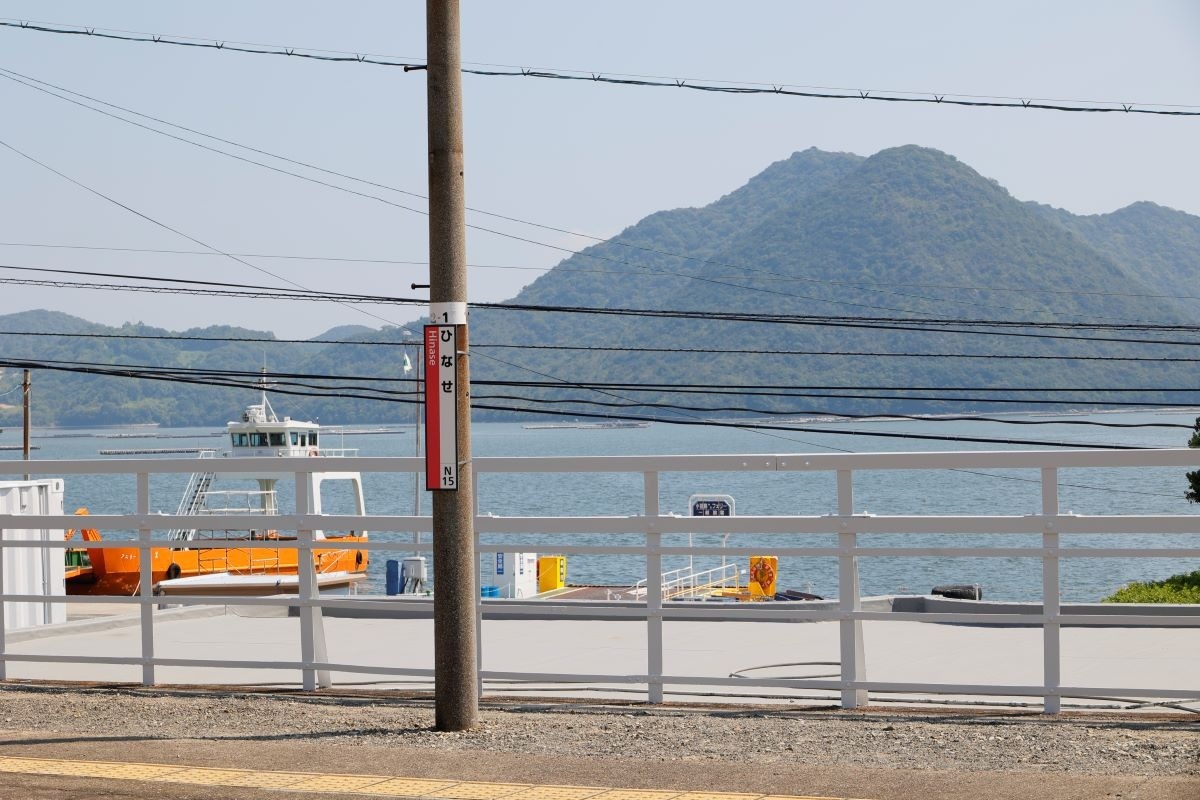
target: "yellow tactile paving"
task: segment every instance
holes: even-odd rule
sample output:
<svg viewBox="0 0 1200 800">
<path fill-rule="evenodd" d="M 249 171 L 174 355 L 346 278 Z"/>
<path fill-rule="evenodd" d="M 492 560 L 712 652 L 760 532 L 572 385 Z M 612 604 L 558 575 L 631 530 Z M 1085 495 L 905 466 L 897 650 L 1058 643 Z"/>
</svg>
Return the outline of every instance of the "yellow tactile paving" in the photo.
<svg viewBox="0 0 1200 800">
<path fill-rule="evenodd" d="M 365 794 L 404 797 L 421 797 L 454 785 L 459 782 L 443 780 L 430 780 L 403 778 L 394 778 L 384 780 L 380 783 L 361 788 L 357 792 Z"/>
<path fill-rule="evenodd" d="M 595 796 L 594 800 L 671 800 L 682 793 L 675 791 L 641 790 L 611 789 Z"/>
<path fill-rule="evenodd" d="M 211 768 L 184 767 L 160 776 L 147 779 L 154 781 L 203 785 L 228 785 L 229 780 L 234 780 L 245 775 L 251 771 Z M 102 777 L 118 777 L 112 774 L 112 767 L 119 766 L 114 764 L 104 764 L 110 769 L 102 775 L 96 774 Z M 95 764 L 105 762 L 87 762 Z"/>
<path fill-rule="evenodd" d="M 845 798 L 781 795 L 761 795 L 750 793 L 688 792 L 660 790 L 617 789 L 600 787 L 551 786 L 360 775 L 340 775 L 196 767 L 177 765 L 69 760 L 0 756 L 0 773 L 17 773 L 133 780 L 200 785 L 274 789 L 320 793 L 347 793 L 400 798 L 437 798 L 441 800 L 849 800 Z"/>
<path fill-rule="evenodd" d="M 161 779 L 166 776 L 180 772 L 182 768 L 178 766 L 145 764 L 122 764 L 104 765 L 96 764 L 96 766 L 110 766 L 103 774 L 106 777 L 110 777 L 134 780 L 152 780 Z"/>
<path fill-rule="evenodd" d="M 600 787 L 541 786 L 532 786 L 525 790 L 509 796 L 504 800 L 588 800 L 604 793 L 607 789 Z"/>
<path fill-rule="evenodd" d="M 278 789 L 289 788 L 301 782 L 315 777 L 310 773 L 271 772 L 244 771 L 223 781 L 218 785 L 246 788 Z"/>
<path fill-rule="evenodd" d="M 326 792 L 339 792 L 344 793 L 355 792 L 387 780 L 386 776 L 338 775 L 312 775 L 301 781 L 287 786 L 288 790 L 301 791 Z"/>
<path fill-rule="evenodd" d="M 449 800 L 497 800 L 508 797 L 532 787 L 528 784 L 485 783 L 481 782 L 461 782 L 440 790 L 429 793 L 429 796 Z"/>
</svg>

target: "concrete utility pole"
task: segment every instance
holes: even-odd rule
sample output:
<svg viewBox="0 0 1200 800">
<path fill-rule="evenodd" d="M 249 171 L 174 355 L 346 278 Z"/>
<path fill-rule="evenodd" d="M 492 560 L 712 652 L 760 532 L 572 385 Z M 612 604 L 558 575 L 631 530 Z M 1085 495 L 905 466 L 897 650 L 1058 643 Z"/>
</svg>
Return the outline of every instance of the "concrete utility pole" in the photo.
<svg viewBox="0 0 1200 800">
<path fill-rule="evenodd" d="M 451 732 L 468 729 L 478 724 L 477 651 L 475 621 L 477 557 L 474 546 L 473 515 L 473 480 L 471 468 L 468 342 L 465 309 L 467 299 L 465 206 L 459 18 L 459 0 L 427 0 L 427 97 L 429 166 L 430 306 L 461 310 L 448 319 L 456 328 L 455 372 L 458 470 L 456 491 L 434 491 L 432 512 L 433 542 L 435 675 L 435 728 Z"/>
</svg>

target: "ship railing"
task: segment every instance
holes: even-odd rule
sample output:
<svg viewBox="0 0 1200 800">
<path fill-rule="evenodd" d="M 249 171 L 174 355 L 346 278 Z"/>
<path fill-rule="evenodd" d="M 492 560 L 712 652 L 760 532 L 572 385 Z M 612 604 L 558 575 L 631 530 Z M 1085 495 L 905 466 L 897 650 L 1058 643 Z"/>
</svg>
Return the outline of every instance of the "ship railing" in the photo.
<svg viewBox="0 0 1200 800">
<path fill-rule="evenodd" d="M 345 458 L 356 457 L 359 451 L 359 448 L 327 448 L 321 447 L 317 452 L 320 457 Z"/>
<path fill-rule="evenodd" d="M 277 492 L 273 490 L 248 490 L 231 489 L 227 490 L 210 490 L 206 492 L 204 505 L 196 509 L 195 514 L 201 516 L 230 515 L 258 515 L 269 516 L 278 515 Z M 219 502 L 223 505 L 213 505 Z"/>
<path fill-rule="evenodd" d="M 1068 606 L 1062 602 L 1064 567 L 1093 559 L 1157 559 L 1186 568 L 1200 561 L 1200 516 L 1180 498 L 1178 513 L 1146 513 L 1144 492 L 1127 503 L 1122 492 L 1133 483 L 1153 479 L 1161 492 L 1186 485 L 1185 473 L 1200 468 L 1200 449 L 1164 449 L 502 458 L 476 458 L 471 464 L 477 507 L 504 506 L 511 514 L 474 513 L 473 522 L 477 553 L 549 551 L 570 556 L 624 556 L 642 560 L 646 592 L 641 602 L 475 601 L 478 664 L 481 687 L 499 693 L 516 682 L 580 692 L 633 689 L 655 704 L 669 695 L 770 693 L 788 699 L 835 700 L 850 709 L 878 700 L 1035 703 L 1046 713 L 1059 713 L 1067 703 L 1194 704 L 1200 693 L 1194 654 L 1200 652 L 1200 610 L 1195 606 Z M 7 569 L 16 559 L 78 545 L 60 536 L 80 518 L 44 507 L 31 507 L 33 513 L 0 513 L 2 629 L 9 609 L 33 609 L 35 616 L 75 603 L 128 603 L 140 612 L 133 652 L 111 653 L 73 627 L 45 650 L 20 630 L 0 630 L 0 679 L 40 676 L 44 662 L 77 669 L 80 680 L 126 680 L 137 673 L 146 686 L 177 679 L 200 683 L 213 670 L 292 670 L 305 690 L 366 678 L 433 684 L 428 602 L 321 596 L 314 555 L 318 550 L 358 550 L 368 554 L 433 552 L 431 517 L 410 515 L 282 513 L 272 519 L 279 530 L 294 531 L 300 572 L 298 592 L 289 597 L 170 596 L 172 606 L 263 606 L 296 610 L 285 635 L 296 636 L 293 654 L 280 649 L 274 628 L 268 641 L 238 641 L 198 653 L 172 636 L 155 591 L 151 552 L 173 544 L 159 533 L 182 527 L 256 528 L 261 514 L 183 515 L 152 514 L 151 476 L 192 473 L 195 459 L 123 459 L 117 461 L 0 461 L 0 476 L 49 475 L 60 484 L 76 475 L 133 476 L 135 491 L 123 513 L 93 513 L 87 523 L 107 534 L 87 548 L 128 548 L 131 543 L 106 533 L 131 530 L 140 556 L 140 586 L 134 597 L 61 596 L 28 581 L 28 571 Z M 834 599 L 821 602 L 737 603 L 665 602 L 664 558 L 743 558 L 764 554 L 836 564 Z M 1041 600 L 1031 607 L 916 597 L 923 608 L 862 595 L 859 562 L 914 558 L 1035 564 Z M 1012 483 L 1008 513 L 923 513 L 883 508 L 864 511 L 854 491 L 874 497 L 875 481 L 903 481 L 898 471 L 1000 470 Z M 830 513 L 694 517 L 665 511 L 663 498 L 732 480 L 771 482 Z M 341 470 L 420 477 L 423 458 L 230 458 L 221 472 L 294 474 L 294 507 L 309 508 L 314 474 Z M 540 486 L 609 473 L 624 476 L 604 503 L 620 511 L 601 515 L 521 514 L 520 496 L 502 476 L 533 475 Z M 829 652 L 797 651 L 794 661 L 834 661 L 836 676 L 732 676 L 717 654 L 743 651 L 766 660 L 764 644 L 794 643 L 804 628 L 771 629 L 771 625 L 812 622 Z M 363 637 L 327 638 L 324 627 L 343 624 L 340 616 L 389 616 L 386 638 L 406 637 L 407 647 L 353 649 Z M 931 622 L 904 630 L 958 643 L 911 658 L 878 648 L 863 630 Z M 697 658 L 674 634 L 678 623 L 725 622 L 714 658 Z M 554 658 L 537 660 L 509 625 L 544 620 L 573 622 L 548 637 Z M 593 619 L 641 639 L 642 663 L 608 661 L 631 648 L 599 649 Z M 1059 492 L 1100 488 L 1106 506 L 1096 514 L 1063 511 Z M 375 531 L 370 542 L 316 539 L 315 531 L 328 527 Z M 729 547 L 677 544 L 691 535 L 734 537 Z M 986 662 L 983 679 L 962 664 L 971 658 Z M 1014 660 L 1012 630 L 1018 630 L 1024 660 Z M 248 549 L 279 546 L 265 540 L 245 542 Z M 936 545 L 911 540 L 917 536 L 939 536 Z M 770 631 L 751 643 L 747 629 Z M 405 614 L 422 617 L 406 627 Z"/>
<path fill-rule="evenodd" d="M 736 564 L 729 563 L 716 567 L 697 571 L 691 565 L 663 572 L 660 577 L 664 600 L 701 597 L 718 589 L 739 588 L 740 571 Z M 648 579 L 641 579 L 625 593 L 632 599 L 644 599 L 647 594 Z"/>
</svg>

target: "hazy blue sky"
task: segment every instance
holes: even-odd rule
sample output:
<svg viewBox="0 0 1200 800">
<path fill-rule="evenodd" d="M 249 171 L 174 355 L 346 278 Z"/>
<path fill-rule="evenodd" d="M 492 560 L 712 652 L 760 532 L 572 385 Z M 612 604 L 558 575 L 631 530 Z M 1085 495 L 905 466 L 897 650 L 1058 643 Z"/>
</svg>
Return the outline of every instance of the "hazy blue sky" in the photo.
<svg viewBox="0 0 1200 800">
<path fill-rule="evenodd" d="M 947 151 L 1008 188 L 1018 199 L 1043 201 L 1079 213 L 1109 212 L 1142 198 L 1200 215 L 1200 118 L 1086 114 L 727 95 L 529 79 L 465 76 L 468 205 L 600 237 L 614 234 L 655 210 L 707 204 L 794 151 L 814 147 L 866 154 L 911 142 Z M 1140 2 L 661 2 L 614 0 L 599 3 L 463 0 L 463 62 L 701 79 L 1000 96 L 1200 105 L 1200 3 L 1175 0 Z M 0 67 L 226 138 L 418 193 L 425 191 L 425 79 L 419 72 L 0 29 Z M 167 225 L 229 252 L 425 261 L 425 217 L 261 170 L 127 125 L 0 79 L 0 139 Z M 424 58 L 424 2 L 231 2 L 0 0 L 0 17 L 153 33 Z M 280 280 L 223 258 L 17 247 L 10 243 L 194 250 L 194 244 L 117 208 L 0 147 L 0 243 L 0 264 L 280 284 Z M 292 336 L 312 336 L 335 325 L 411 321 L 416 311 L 367 307 L 371 316 L 337 305 L 161 296 L 2 285 L 0 313 L 48 307 L 110 324 L 136 320 L 173 329 L 231 323 Z M 468 249 L 471 272 L 471 300 L 505 300 L 563 256 L 550 249 L 472 231 Z M 255 265 L 312 289 L 410 295 L 409 283 L 425 280 L 426 266 L 252 259 Z M 473 216 L 469 221 L 555 245 L 582 247 L 587 240 Z M 389 195 L 402 204 L 424 207 L 413 197 Z"/>
</svg>

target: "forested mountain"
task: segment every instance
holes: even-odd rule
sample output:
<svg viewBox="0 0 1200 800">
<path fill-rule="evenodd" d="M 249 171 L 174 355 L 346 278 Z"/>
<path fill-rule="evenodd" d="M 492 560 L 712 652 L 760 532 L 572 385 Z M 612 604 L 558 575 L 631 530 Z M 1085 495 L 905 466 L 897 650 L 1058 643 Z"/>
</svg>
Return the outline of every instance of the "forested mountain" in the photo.
<svg viewBox="0 0 1200 800">
<path fill-rule="evenodd" d="M 1188 307 L 1192 315 L 1200 315 L 1200 291 L 1196 291 L 1197 260 L 1200 249 L 1200 218 L 1150 202 L 1142 201 L 1108 214 L 1081 216 L 1047 206 L 1036 206 L 1041 213 L 1076 234 L 1093 247 L 1127 266 L 1136 277 L 1158 294 L 1177 298 Z"/>
<path fill-rule="evenodd" d="M 1083 338 L 996 337 L 958 323 L 936 332 L 909 330 L 904 321 L 924 318 L 1032 322 L 1200 322 L 1200 304 L 1191 295 L 1188 279 L 1200 239 L 1200 218 L 1143 202 L 1107 215 L 1083 216 L 1014 199 L 1004 188 L 942 152 L 908 145 L 864 157 L 809 149 L 774 164 L 740 188 L 707 206 L 657 212 L 612 238 L 565 260 L 520 292 L 511 304 L 560 307 L 562 311 L 475 309 L 471 315 L 473 402 L 483 416 L 501 409 L 656 415 L 655 403 L 688 405 L 688 415 L 719 416 L 733 411 L 940 411 L 988 408 L 988 388 L 1013 398 L 1044 399 L 1045 393 L 1015 391 L 1015 387 L 1096 389 L 1071 398 L 1073 407 L 1118 396 L 1109 389 L 1187 386 L 1176 363 L 1110 359 L 1192 354 L 1187 350 L 1097 340 L 1113 333 L 1025 328 L 1018 332 Z M 141 422 L 221 424 L 253 397 L 243 390 L 39 371 L 37 423 L 82 424 Z M 252 370 L 262 364 L 264 344 L 45 337 L 1 337 L 6 358 Z M 330 344 L 269 345 L 271 371 L 401 378 L 401 347 Z M 279 401 L 292 416 L 341 422 L 412 419 L 412 406 L 371 400 L 295 397 Z M 165 334 L 136 325 L 112 330 L 52 311 L 0 316 L 0 331 Z M 806 315 L 895 320 L 887 328 L 757 321 L 762 315 Z M 405 343 L 402 330 L 348 326 L 317 338 Z M 568 312 L 569 307 L 701 312 L 699 318 L 609 316 Z M 733 386 L 810 387 L 791 394 L 748 397 Z M 264 332 L 212 328 L 185 332 L 189 336 L 264 337 Z M 867 387 L 876 399 L 836 397 L 830 387 Z M 695 385 L 695 394 L 637 390 L 646 385 Z M 955 404 L 923 399 L 934 389 L 960 389 Z M 1141 398 L 1200 403 L 1200 395 L 1144 394 Z M 570 387 L 575 382 L 614 384 L 603 392 Z M 719 311 L 757 319 L 733 322 L 712 318 Z M 19 410 L 0 408 L 0 424 L 10 424 Z M 563 385 L 552 388 L 504 385 L 532 381 Z M 0 382 L 0 392 L 13 382 L 12 370 Z M 1011 354 L 1052 358 L 1006 359 Z"/>
</svg>

